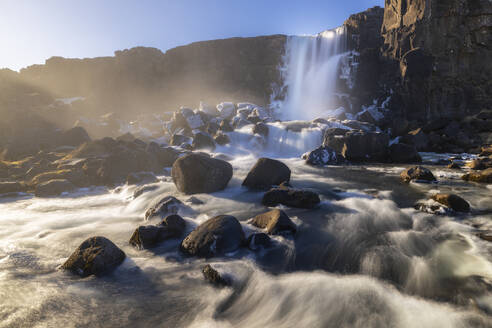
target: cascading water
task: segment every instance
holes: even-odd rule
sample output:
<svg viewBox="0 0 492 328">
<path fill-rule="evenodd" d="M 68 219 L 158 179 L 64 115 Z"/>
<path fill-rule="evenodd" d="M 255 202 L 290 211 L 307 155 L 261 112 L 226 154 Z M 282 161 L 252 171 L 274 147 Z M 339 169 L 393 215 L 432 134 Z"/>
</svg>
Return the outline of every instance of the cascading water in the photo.
<svg viewBox="0 0 492 328">
<path fill-rule="evenodd" d="M 345 28 L 344 26 L 331 30 L 325 31 L 313 36 L 290 36 L 287 41 L 283 68 L 284 76 L 284 86 L 287 90 L 284 100 L 277 104 L 280 118 L 284 120 L 311 120 L 320 116 L 325 116 L 331 110 L 335 110 L 337 106 L 335 94 L 340 62 L 343 57 L 347 55 L 347 48 Z"/>
</svg>

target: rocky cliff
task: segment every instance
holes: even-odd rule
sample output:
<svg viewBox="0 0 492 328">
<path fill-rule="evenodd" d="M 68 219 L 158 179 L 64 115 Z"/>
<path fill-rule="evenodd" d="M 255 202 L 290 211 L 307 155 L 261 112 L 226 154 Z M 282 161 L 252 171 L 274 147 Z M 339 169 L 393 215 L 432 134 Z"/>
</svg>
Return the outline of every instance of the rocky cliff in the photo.
<svg viewBox="0 0 492 328">
<path fill-rule="evenodd" d="M 382 51 L 383 56 L 400 62 L 400 75 L 402 83 L 402 95 L 407 108 L 406 115 L 413 118 L 442 119 L 460 119 L 465 116 L 479 113 L 482 109 L 492 109 L 492 60 L 492 1 L 485 0 L 386 0 L 384 18 L 381 33 L 384 40 Z"/>
<path fill-rule="evenodd" d="M 86 98 L 84 112 L 98 114 L 108 112 L 129 113 L 173 111 L 180 106 L 197 106 L 200 100 L 215 104 L 225 99 L 233 101 L 253 101 L 259 104 L 268 104 L 273 84 L 279 83 L 280 76 L 278 69 L 284 50 L 285 36 L 281 35 L 268 36 L 249 38 L 236 38 L 199 42 L 175 48 L 164 53 L 157 49 L 140 47 L 115 52 L 115 56 L 89 59 L 69 59 L 58 57 L 49 58 L 44 65 L 35 65 L 22 70 L 20 74 L 21 79 L 27 83 L 42 86 L 58 97 L 73 97 L 82 96 Z"/>
</svg>

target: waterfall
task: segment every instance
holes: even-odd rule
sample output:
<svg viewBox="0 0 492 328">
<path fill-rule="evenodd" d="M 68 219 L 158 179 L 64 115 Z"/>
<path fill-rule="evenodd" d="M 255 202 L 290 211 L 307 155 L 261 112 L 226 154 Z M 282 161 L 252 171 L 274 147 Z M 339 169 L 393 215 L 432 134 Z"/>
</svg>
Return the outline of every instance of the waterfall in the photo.
<svg viewBox="0 0 492 328">
<path fill-rule="evenodd" d="M 287 39 L 283 70 L 284 87 L 287 91 L 284 99 L 275 105 L 279 113 L 280 118 L 284 120 L 311 120 L 317 117 L 326 116 L 330 111 L 338 108 L 335 95 L 340 61 L 346 54 L 347 49 L 345 27 L 340 27 L 333 30 L 328 30 L 313 36 L 291 36 Z"/>
</svg>

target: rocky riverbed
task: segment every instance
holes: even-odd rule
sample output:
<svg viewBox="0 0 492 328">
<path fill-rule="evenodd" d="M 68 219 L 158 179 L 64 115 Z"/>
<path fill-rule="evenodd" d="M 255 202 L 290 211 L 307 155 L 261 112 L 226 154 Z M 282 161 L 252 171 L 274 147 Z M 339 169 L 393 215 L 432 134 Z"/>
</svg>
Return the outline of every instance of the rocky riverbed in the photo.
<svg viewBox="0 0 492 328">
<path fill-rule="evenodd" d="M 86 140 L 84 133 L 79 145 L 34 154 L 16 161 L 3 161 L 0 206 L 0 294 L 2 299 L 0 327 L 91 326 L 123 326 L 260 327 L 264 326 L 417 327 L 490 327 L 492 320 L 492 193 L 490 177 L 490 148 L 485 146 L 479 154 L 452 154 L 418 153 L 414 144 L 399 142 L 374 125 L 353 120 L 322 119 L 284 122 L 272 120 L 270 112 L 252 104 L 222 104 L 215 108 L 181 109 L 164 126 L 163 138 L 155 139 L 127 134 L 115 139 Z"/>
</svg>

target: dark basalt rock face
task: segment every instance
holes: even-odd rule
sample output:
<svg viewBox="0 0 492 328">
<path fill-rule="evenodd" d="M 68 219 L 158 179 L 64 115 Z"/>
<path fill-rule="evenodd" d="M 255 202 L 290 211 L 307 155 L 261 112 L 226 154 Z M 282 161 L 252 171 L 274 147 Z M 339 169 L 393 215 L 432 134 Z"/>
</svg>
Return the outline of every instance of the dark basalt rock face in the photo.
<svg viewBox="0 0 492 328">
<path fill-rule="evenodd" d="M 283 211 L 278 209 L 274 209 L 274 210 L 258 215 L 251 219 L 251 224 L 257 227 L 261 228 L 266 229 L 268 234 L 280 234 L 288 232 L 295 233 L 297 229 L 296 225 L 292 221 L 287 214 Z"/>
<path fill-rule="evenodd" d="M 63 269 L 68 270 L 83 277 L 91 275 L 99 276 L 110 272 L 123 262 L 126 256 L 124 252 L 108 239 L 104 237 L 91 237 L 83 242 L 74 252 L 62 266 Z"/>
<path fill-rule="evenodd" d="M 399 62 L 399 75 L 402 80 L 401 88 L 395 89 L 402 99 L 405 116 L 412 119 L 422 120 L 426 117 L 433 121 L 445 118 L 458 119 L 478 113 L 483 109 L 490 108 L 492 103 L 492 83 L 490 79 L 492 72 L 492 62 L 484 58 L 491 58 L 491 49 L 488 45 L 492 39 L 492 3 L 487 0 L 468 1 L 452 0 L 416 0 L 412 1 L 402 0 L 387 0 L 381 34 L 384 38 L 383 53 L 386 58 Z M 468 128 L 468 132 L 475 132 Z"/>
<path fill-rule="evenodd" d="M 291 170 L 283 163 L 277 160 L 266 158 L 260 158 L 249 172 L 242 185 L 252 189 L 256 189 L 263 190 L 267 189 L 275 185 L 279 185 L 284 182 L 290 182 Z"/>
<path fill-rule="evenodd" d="M 200 225 L 191 232 L 181 243 L 181 250 L 188 255 L 202 257 L 211 257 L 234 251 L 243 245 L 245 240 L 245 236 L 240 223 L 235 217 L 227 215 L 222 215 L 210 219 Z"/>
<path fill-rule="evenodd" d="M 225 161 L 208 157 L 200 154 L 188 154 L 178 159 L 173 165 L 171 173 L 174 182 L 178 190 L 186 194 L 205 193 L 211 193 L 225 189 L 233 174 L 233 170 L 232 165 Z"/>
</svg>

